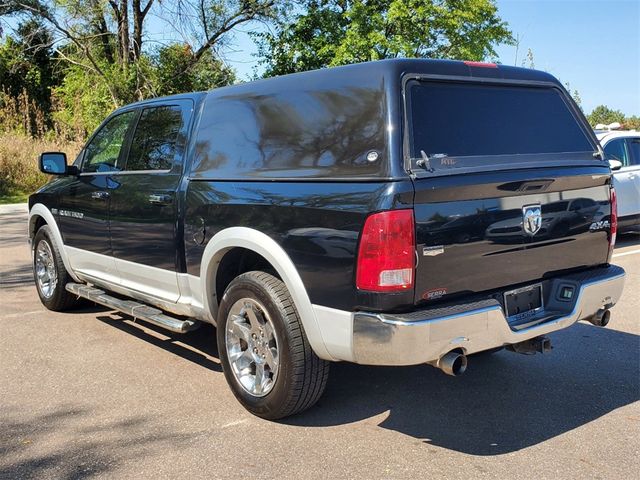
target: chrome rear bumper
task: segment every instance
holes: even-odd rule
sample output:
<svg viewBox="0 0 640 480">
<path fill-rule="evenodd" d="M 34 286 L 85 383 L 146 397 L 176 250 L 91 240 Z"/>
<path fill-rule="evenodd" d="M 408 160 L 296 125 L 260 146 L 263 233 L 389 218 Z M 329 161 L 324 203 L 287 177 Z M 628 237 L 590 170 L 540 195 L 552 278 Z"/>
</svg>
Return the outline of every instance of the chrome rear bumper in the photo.
<svg viewBox="0 0 640 480">
<path fill-rule="evenodd" d="M 506 345 L 517 343 L 571 326 L 577 321 L 591 319 L 600 309 L 611 308 L 619 299 L 623 289 L 625 272 L 622 268 L 612 265 L 547 281 L 549 301 L 545 301 L 545 312 L 528 325 L 517 328 L 510 325 L 499 302 L 493 299 L 396 315 L 379 313 L 357 312 L 353 315 L 353 355 L 356 363 L 371 365 L 409 365 L 434 362 L 449 351 L 458 349 L 466 354 L 470 354 Z M 558 301 L 556 292 L 565 285 L 574 285 L 576 294 L 571 301 Z"/>
</svg>

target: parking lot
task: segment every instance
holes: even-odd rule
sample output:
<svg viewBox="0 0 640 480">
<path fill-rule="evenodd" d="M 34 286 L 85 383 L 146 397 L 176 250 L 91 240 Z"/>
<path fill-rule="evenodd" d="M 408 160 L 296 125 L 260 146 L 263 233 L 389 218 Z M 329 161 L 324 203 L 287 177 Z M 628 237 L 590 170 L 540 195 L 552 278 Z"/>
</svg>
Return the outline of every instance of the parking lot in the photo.
<svg viewBox="0 0 640 480">
<path fill-rule="evenodd" d="M 217 356 L 213 327 L 204 327 L 181 337 L 138 323 L 102 308 L 92 307 L 62 315 L 42 308 L 33 285 L 26 235 L 26 206 L 0 206 L 0 479 L 109 477 L 114 478 L 464 478 L 636 478 L 640 463 L 640 235 L 622 236 L 613 260 L 628 271 L 623 300 L 614 308 L 611 323 L 604 330 L 583 322 L 551 336 L 555 349 L 548 355 L 525 356 L 503 351 L 490 357 L 470 358 L 467 374 L 454 379 L 429 366 L 378 368 L 334 363 L 327 390 L 316 408 L 280 423 L 266 422 L 247 413 L 236 401 L 225 383 Z"/>
</svg>

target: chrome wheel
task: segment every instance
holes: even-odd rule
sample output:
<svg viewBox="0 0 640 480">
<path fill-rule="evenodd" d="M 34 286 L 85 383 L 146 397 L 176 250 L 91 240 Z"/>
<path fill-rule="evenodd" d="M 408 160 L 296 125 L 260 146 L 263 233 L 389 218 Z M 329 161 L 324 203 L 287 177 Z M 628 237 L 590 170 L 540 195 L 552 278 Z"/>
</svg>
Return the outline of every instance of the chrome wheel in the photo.
<svg viewBox="0 0 640 480">
<path fill-rule="evenodd" d="M 54 258 L 51 248 L 48 242 L 43 240 L 38 243 L 35 254 L 35 271 L 38 287 L 42 295 L 48 299 L 52 297 L 55 291 L 57 285 L 58 279 Z"/>
<path fill-rule="evenodd" d="M 256 397 L 261 397 L 266 395 L 273 389 L 278 373 L 278 340 L 271 320 L 265 308 L 256 300 L 249 298 L 242 298 L 234 303 L 229 312 L 226 325 L 225 340 L 226 351 L 230 366 L 235 378 L 245 391 Z"/>
</svg>

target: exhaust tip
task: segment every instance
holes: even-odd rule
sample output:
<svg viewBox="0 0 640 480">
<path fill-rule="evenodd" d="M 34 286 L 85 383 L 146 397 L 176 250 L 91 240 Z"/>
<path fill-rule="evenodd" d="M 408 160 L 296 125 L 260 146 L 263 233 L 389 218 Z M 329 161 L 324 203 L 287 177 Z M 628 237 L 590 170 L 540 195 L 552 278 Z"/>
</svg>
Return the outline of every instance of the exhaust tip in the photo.
<svg viewBox="0 0 640 480">
<path fill-rule="evenodd" d="M 609 309 L 599 309 L 593 316 L 590 320 L 592 324 L 597 326 L 604 327 L 609 323 L 611 314 Z"/>
<path fill-rule="evenodd" d="M 457 376 L 461 375 L 466 371 L 467 365 L 467 357 L 463 354 L 455 352 L 449 352 L 442 357 L 438 363 L 438 367 L 445 373 L 452 376 Z"/>
</svg>

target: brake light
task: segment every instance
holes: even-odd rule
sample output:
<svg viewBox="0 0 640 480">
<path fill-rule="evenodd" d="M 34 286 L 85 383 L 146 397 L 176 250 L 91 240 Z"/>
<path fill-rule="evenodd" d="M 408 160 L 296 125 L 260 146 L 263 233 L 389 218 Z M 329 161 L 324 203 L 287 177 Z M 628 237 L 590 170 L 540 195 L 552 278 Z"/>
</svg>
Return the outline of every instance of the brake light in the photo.
<svg viewBox="0 0 640 480">
<path fill-rule="evenodd" d="M 358 289 L 381 292 L 406 290 L 413 287 L 415 247 L 413 210 L 404 209 L 380 212 L 367 217 L 363 230 L 359 247 L 356 271 L 356 285 Z"/>
<path fill-rule="evenodd" d="M 498 65 L 494 63 L 485 62 L 471 61 L 464 61 L 463 63 L 468 66 L 474 67 L 489 68 L 498 68 Z"/>
<path fill-rule="evenodd" d="M 616 192 L 614 187 L 611 187 L 610 194 L 611 211 L 610 222 L 609 250 L 609 260 L 611 257 L 616 240 L 618 223 L 617 212 L 617 197 Z"/>
</svg>

